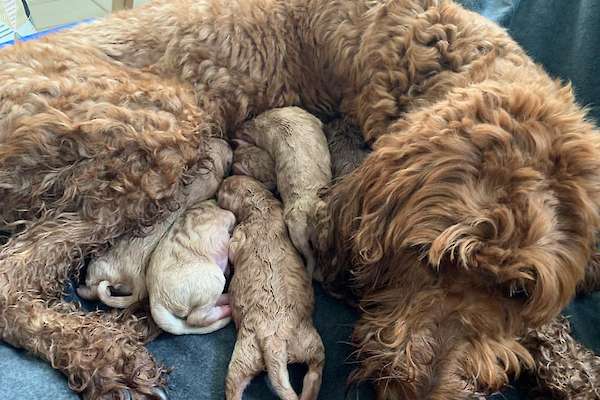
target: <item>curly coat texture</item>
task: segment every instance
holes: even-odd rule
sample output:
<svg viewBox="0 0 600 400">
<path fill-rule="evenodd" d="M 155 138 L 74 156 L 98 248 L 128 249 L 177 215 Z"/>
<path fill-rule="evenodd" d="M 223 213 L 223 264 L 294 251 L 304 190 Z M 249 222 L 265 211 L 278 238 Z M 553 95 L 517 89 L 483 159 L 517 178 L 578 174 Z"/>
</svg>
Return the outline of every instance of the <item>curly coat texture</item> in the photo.
<svg viewBox="0 0 600 400">
<path fill-rule="evenodd" d="M 325 269 L 330 281 L 343 285 L 357 299 L 364 312 L 354 334 L 361 362 L 355 378 L 374 380 L 381 398 L 434 399 L 463 399 L 471 386 L 484 390 L 495 390 L 523 365 L 532 366 L 531 355 L 514 338 L 552 319 L 573 295 L 582 276 L 600 223 L 600 139 L 568 87 L 551 79 L 497 26 L 447 0 L 155 0 L 144 6 L 68 32 L 0 51 L 0 193 L 3 221 L 18 223 L 17 235 L 0 248 L 0 332 L 4 341 L 29 349 L 68 375 L 73 388 L 92 397 L 124 397 L 123 388 L 139 398 L 152 393 L 162 374 L 133 333 L 118 325 L 109 336 L 105 319 L 66 308 L 57 301 L 66 278 L 77 269 L 82 256 L 99 250 L 118 236 L 142 233 L 177 207 L 177 194 L 203 160 L 203 137 L 233 132 L 243 121 L 270 108 L 297 105 L 322 116 L 340 112 L 357 122 L 374 151 L 358 169 L 335 184 L 328 192 L 323 222 L 330 222 L 324 247 L 336 262 Z"/>
<path fill-rule="evenodd" d="M 533 371 L 541 396 L 535 398 L 549 398 L 571 400 L 592 400 L 600 398 L 600 357 L 584 347 L 573 339 L 569 322 L 566 318 L 560 317 L 536 330 L 531 329 L 523 341 L 524 345 L 530 350 L 535 361 Z"/>
<path fill-rule="evenodd" d="M 18 45 L 0 52 L 0 197 L 3 203 L 1 217 L 6 224 L 12 224 L 15 234 L 0 250 L 0 333 L 4 341 L 27 349 L 67 375 L 71 388 L 90 398 L 125 396 L 123 390 L 131 389 L 141 397 L 152 395 L 155 386 L 164 384 L 164 369 L 157 366 L 132 328 L 116 322 L 110 315 L 84 314 L 60 301 L 66 280 L 77 270 L 84 257 L 103 249 L 108 242 L 124 234 L 148 232 L 152 224 L 176 208 L 179 188 L 193 176 L 195 169 L 203 164 L 204 139 L 211 131 L 210 119 L 198 109 L 192 91 L 176 82 L 116 64 L 98 51 L 85 46 L 50 39 L 27 45 Z"/>
<path fill-rule="evenodd" d="M 532 355 L 534 367 L 527 373 L 527 377 L 532 377 L 534 381 L 533 386 L 527 378 L 518 384 L 531 396 L 538 398 L 575 399 L 600 399 L 600 357 L 584 347 L 573 338 L 568 320 L 560 316 L 550 322 L 536 329 L 529 329 L 524 337 L 520 341 Z M 331 154 L 333 178 L 349 174 L 357 168 L 369 152 L 364 147 L 360 130 L 346 119 L 335 119 L 324 127 Z M 599 255 L 596 251 L 586 269 L 585 279 L 578 285 L 578 293 L 585 294 L 598 290 L 600 280 Z M 319 216 L 315 215 L 316 219 L 317 224 Z"/>
</svg>

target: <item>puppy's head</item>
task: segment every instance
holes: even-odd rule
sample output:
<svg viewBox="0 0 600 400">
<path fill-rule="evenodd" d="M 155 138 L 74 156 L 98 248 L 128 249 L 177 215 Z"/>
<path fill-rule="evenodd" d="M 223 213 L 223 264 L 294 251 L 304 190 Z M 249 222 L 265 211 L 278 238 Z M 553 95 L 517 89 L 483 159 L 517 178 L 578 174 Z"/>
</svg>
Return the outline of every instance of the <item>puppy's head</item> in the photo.
<svg viewBox="0 0 600 400">
<path fill-rule="evenodd" d="M 391 281 L 409 267 L 401 257 L 408 251 L 416 251 L 440 280 L 465 282 L 465 290 L 483 290 L 492 301 L 520 302 L 519 315 L 526 324 L 540 324 L 553 318 L 569 301 L 583 272 L 593 244 L 594 234 L 600 227 L 600 141 L 592 126 L 586 123 L 582 112 L 568 102 L 566 88 L 550 99 L 544 92 L 538 96 L 516 88 L 493 87 L 488 90 L 468 90 L 426 112 L 415 114 L 410 121 L 398 125 L 398 132 L 384 136 L 375 144 L 375 149 L 360 168 L 332 188 L 326 196 L 330 216 L 330 242 L 337 255 L 346 254 L 355 266 L 353 277 L 356 287 L 371 288 Z M 386 260 L 385 268 L 372 268 Z"/>
<path fill-rule="evenodd" d="M 239 221 L 243 220 L 251 212 L 264 209 L 266 205 L 265 202 L 266 199 L 273 199 L 273 197 L 263 184 L 251 177 L 235 175 L 224 180 L 218 192 L 218 202 L 219 206 L 232 212 Z"/>
<path fill-rule="evenodd" d="M 231 168 L 233 157 L 233 153 L 230 147 L 226 141 L 215 137 L 207 139 L 206 144 L 206 150 L 209 154 L 215 170 L 219 176 L 227 176 L 229 173 Z"/>
<path fill-rule="evenodd" d="M 238 175 L 244 175 L 253 177 L 265 185 L 268 189 L 272 191 L 276 189 L 275 165 L 273 160 L 269 154 L 265 150 L 253 145 L 243 145 L 237 147 L 234 152 L 234 158 L 232 168 L 232 173 Z"/>
</svg>

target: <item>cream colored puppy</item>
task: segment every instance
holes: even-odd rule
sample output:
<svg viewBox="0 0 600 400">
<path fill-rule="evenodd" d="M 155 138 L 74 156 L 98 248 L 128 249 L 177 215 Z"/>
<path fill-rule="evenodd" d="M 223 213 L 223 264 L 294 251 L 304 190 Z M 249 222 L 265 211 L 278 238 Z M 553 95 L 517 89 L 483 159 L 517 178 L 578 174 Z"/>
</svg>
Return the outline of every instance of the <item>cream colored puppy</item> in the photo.
<svg viewBox="0 0 600 400">
<path fill-rule="evenodd" d="M 91 261 L 88 267 L 84 286 L 80 286 L 77 291 L 80 297 L 90 300 L 99 300 L 109 306 L 117 308 L 125 308 L 147 297 L 145 273 L 152 252 L 176 219 L 185 211 L 187 205 L 194 202 L 208 199 L 214 196 L 224 176 L 228 174 L 232 161 L 232 152 L 228 144 L 223 139 L 211 138 L 207 142 L 205 151 L 208 155 L 208 164 L 199 169 L 197 178 L 187 187 L 181 201 L 182 205 L 179 210 L 170 215 L 165 221 L 154 226 L 152 232 L 143 237 L 126 237 L 119 240 L 103 255 Z"/>
<path fill-rule="evenodd" d="M 284 209 L 284 217 L 291 239 L 295 246 L 304 256 L 309 274 L 313 275 L 315 264 L 313 251 L 309 243 L 309 230 L 307 219 L 319 199 L 317 191 L 331 182 L 331 164 L 327 141 L 320 122 L 316 117 L 297 107 L 287 107 L 267 111 L 245 124 L 235 134 L 237 139 L 256 145 L 269 153 L 275 164 L 277 187 L 283 201 Z"/>
<path fill-rule="evenodd" d="M 198 203 L 187 210 L 174 224 L 156 248 L 151 258 L 146 275 L 147 286 L 149 294 L 152 317 L 160 328 L 175 335 L 209 333 L 224 327 L 230 320 L 231 311 L 228 296 L 223 294 L 228 257 L 228 252 L 230 237 L 235 224 L 235 218 L 232 212 L 219 208 L 214 200 L 209 200 Z"/>
</svg>

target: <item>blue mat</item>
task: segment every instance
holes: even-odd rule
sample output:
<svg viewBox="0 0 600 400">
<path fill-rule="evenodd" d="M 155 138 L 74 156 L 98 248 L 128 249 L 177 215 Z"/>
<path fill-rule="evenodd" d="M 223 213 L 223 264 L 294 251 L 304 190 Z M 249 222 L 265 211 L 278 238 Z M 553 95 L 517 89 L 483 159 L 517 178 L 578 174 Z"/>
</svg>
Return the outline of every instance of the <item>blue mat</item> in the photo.
<svg viewBox="0 0 600 400">
<path fill-rule="evenodd" d="M 464 5 L 502 24 L 529 53 L 534 59 L 543 64 L 552 75 L 574 82 L 579 103 L 590 106 L 592 116 L 600 122 L 600 28 L 600 0 L 461 0 Z M 175 368 L 170 377 L 170 395 L 173 400 L 193 399 L 202 400 L 222 399 L 224 377 L 235 339 L 233 325 L 211 335 L 179 337 L 163 335 L 148 346 L 160 361 Z M 347 361 L 352 348 L 347 345 L 356 316 L 351 310 L 328 297 L 317 287 L 315 321 L 325 343 L 327 354 L 325 375 L 320 398 L 329 400 L 344 399 L 370 399 L 374 397 L 368 385 L 346 393 L 345 381 L 353 366 Z M 63 377 L 45 364 L 13 348 L 0 344 L 0 387 L 4 389 L 0 397 L 15 400 L 46 399 L 50 400 L 77 399 L 69 390 Z M 576 300 L 564 311 L 571 319 L 576 337 L 600 354 L 600 293 Z M 251 382 L 245 397 L 249 399 L 273 399 L 264 375 Z M 496 399 L 525 399 L 515 389 L 507 388 L 504 392 L 492 397 Z M 304 372 L 301 368 L 292 368 L 292 379 L 297 388 Z M 37 36 L 49 33 L 41 32 Z"/>
</svg>

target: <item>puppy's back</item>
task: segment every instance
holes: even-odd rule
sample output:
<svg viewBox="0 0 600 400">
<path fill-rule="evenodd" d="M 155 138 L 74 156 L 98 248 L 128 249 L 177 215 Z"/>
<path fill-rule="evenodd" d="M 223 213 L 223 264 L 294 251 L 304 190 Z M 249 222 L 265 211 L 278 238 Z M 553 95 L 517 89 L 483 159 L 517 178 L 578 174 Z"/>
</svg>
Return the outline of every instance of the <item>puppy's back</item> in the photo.
<svg viewBox="0 0 600 400">
<path fill-rule="evenodd" d="M 312 308 L 313 295 L 310 281 L 301 258 L 291 241 L 283 217 L 283 209 L 281 203 L 260 183 L 252 178 L 244 176 L 232 176 L 223 182 L 218 197 L 220 206 L 230 210 L 235 214 L 238 224 L 235 229 L 230 246 L 230 255 L 235 271 L 233 279 L 238 281 L 239 285 L 231 285 L 242 288 L 234 297 L 245 304 L 269 304 L 276 297 L 278 306 L 305 308 L 309 315 Z"/>
</svg>

